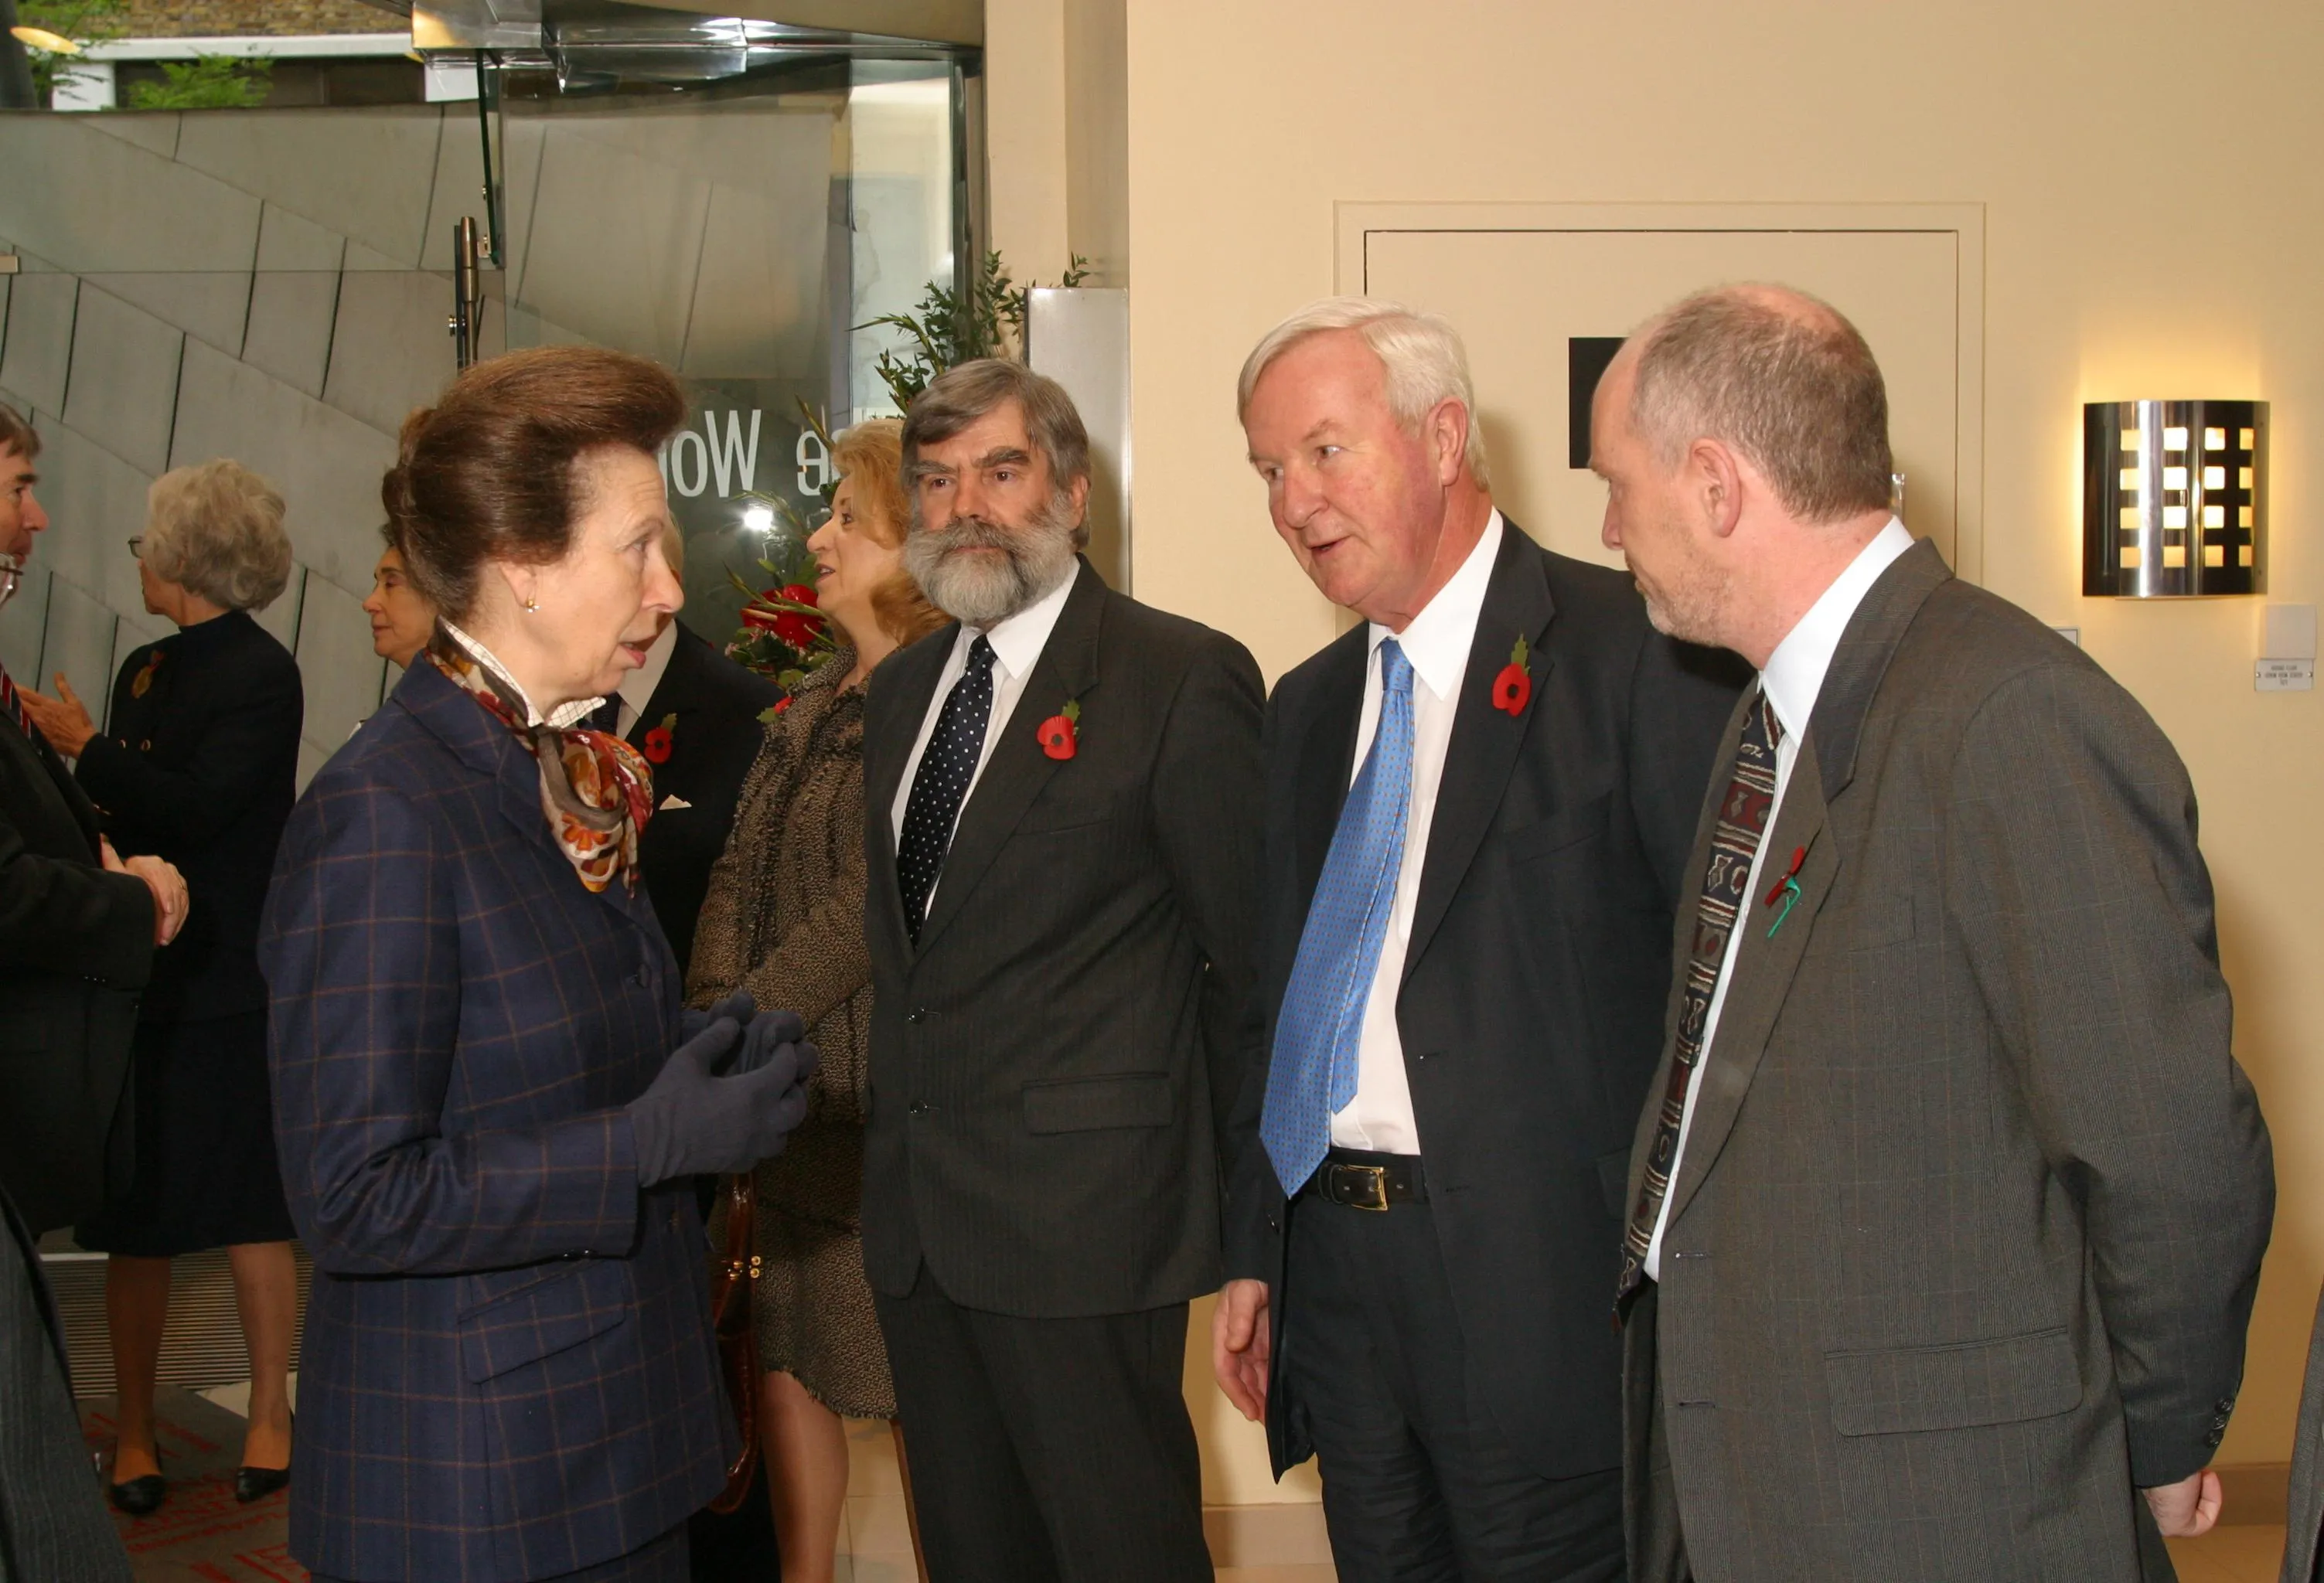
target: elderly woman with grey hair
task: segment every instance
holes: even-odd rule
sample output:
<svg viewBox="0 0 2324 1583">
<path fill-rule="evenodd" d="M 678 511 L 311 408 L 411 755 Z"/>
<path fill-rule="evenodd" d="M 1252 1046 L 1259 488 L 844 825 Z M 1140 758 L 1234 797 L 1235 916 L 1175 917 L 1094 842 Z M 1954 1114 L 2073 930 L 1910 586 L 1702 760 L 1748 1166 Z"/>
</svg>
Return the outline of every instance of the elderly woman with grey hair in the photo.
<svg viewBox="0 0 2324 1583">
<path fill-rule="evenodd" d="M 157 953 L 134 1045 L 134 1173 L 97 1219 L 77 1228 L 83 1246 L 108 1253 L 107 1308 L 119 1392 L 117 1441 L 109 1493 L 122 1510 L 140 1516 L 160 1505 L 167 1492 L 153 1433 L 152 1398 L 174 1256 L 226 1247 L 252 1367 L 251 1411 L 235 1495 L 252 1502 L 287 1481 L 291 1441 L 286 1373 L 294 1327 L 293 1233 L 276 1162 L 266 1064 L 266 990 L 254 957 L 257 925 L 278 842 L 293 805 L 303 706 L 300 675 L 290 654 L 251 616 L 283 593 L 292 566 L 281 497 L 266 481 L 229 459 L 169 472 L 152 485 L 145 532 L 132 539 L 147 612 L 176 623 L 176 634 L 132 650 L 119 670 L 106 732 L 99 732 L 60 674 L 58 698 L 24 695 L 37 724 L 106 816 L 108 838 L 124 856 L 148 852 L 175 863 L 187 880 L 191 907 L 181 934 Z"/>
</svg>

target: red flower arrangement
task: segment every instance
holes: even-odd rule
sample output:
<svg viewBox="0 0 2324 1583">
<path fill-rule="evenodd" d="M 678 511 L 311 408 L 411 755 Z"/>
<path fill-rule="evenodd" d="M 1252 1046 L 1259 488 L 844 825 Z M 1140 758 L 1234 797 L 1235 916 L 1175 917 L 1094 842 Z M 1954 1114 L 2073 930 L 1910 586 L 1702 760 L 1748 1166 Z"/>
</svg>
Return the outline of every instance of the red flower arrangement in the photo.
<svg viewBox="0 0 2324 1583">
<path fill-rule="evenodd" d="M 1493 707 L 1514 717 L 1521 713 L 1529 703 L 1532 686 L 1527 668 L 1528 645 L 1521 634 L 1513 646 L 1509 662 L 1497 676 L 1492 685 L 1491 700 Z"/>
<path fill-rule="evenodd" d="M 1060 713 L 1042 722 L 1037 731 L 1037 739 L 1047 757 L 1054 760 L 1069 760 L 1077 753 L 1077 722 L 1080 712 L 1077 701 L 1068 700 Z"/>
<path fill-rule="evenodd" d="M 819 607 L 815 558 L 805 548 L 810 528 L 790 499 L 753 493 L 744 497 L 764 509 L 780 527 L 770 531 L 754 566 L 770 585 L 746 580 L 730 566 L 726 581 L 740 600 L 739 626 L 725 647 L 726 656 L 743 667 L 775 682 L 788 695 L 839 650 L 837 630 Z M 769 712 L 761 713 L 762 722 L 772 718 Z"/>
</svg>

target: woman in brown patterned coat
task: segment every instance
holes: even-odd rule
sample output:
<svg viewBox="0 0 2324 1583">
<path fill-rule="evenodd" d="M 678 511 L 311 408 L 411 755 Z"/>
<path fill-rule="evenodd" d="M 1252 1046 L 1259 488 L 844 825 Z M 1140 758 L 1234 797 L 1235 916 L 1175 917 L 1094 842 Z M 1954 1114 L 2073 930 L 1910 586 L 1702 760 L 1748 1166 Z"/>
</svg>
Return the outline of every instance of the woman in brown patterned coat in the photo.
<svg viewBox="0 0 2324 1583">
<path fill-rule="evenodd" d="M 902 568 L 901 548 L 909 510 L 899 479 L 899 423 L 861 423 L 836 439 L 832 457 L 843 474 L 829 521 L 807 541 L 818 566 L 818 604 L 839 630 L 841 652 L 802 681 L 773 720 L 740 797 L 735 824 L 710 880 L 692 955 L 687 1000 L 706 1008 L 737 988 L 751 989 L 760 1004 L 798 1011 L 824 1059 L 808 1087 L 809 1112 L 782 1154 L 755 1173 L 756 1251 L 765 1263 L 752 1293 L 753 1325 L 762 1367 L 761 1431 L 786 1583 L 825 1583 L 832 1578 L 849 1467 L 843 1417 L 895 1419 L 893 1386 L 862 1261 L 859 1210 L 872 988 L 863 930 L 862 686 L 887 655 L 945 623 Z"/>
</svg>

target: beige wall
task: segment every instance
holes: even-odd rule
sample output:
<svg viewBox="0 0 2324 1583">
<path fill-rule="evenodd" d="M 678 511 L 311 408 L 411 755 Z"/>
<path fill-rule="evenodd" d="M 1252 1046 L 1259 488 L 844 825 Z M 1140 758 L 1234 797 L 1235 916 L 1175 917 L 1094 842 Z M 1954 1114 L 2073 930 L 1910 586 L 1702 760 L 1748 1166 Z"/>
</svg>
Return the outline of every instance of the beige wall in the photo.
<svg viewBox="0 0 2324 1583">
<path fill-rule="evenodd" d="M 1334 203 L 1348 201 L 1981 203 L 1987 207 L 1985 558 L 1987 584 L 2052 623 L 2081 627 L 2087 648 L 2147 704 L 2186 756 L 2202 801 L 2241 1056 L 2259 1086 L 2277 1141 L 2282 1210 L 2254 1327 L 2248 1385 L 2221 1460 L 2250 1464 L 2285 1459 L 2324 1246 L 2324 971 L 2300 966 L 2324 870 L 2311 827 L 2324 782 L 2324 695 L 2255 695 L 2258 601 L 2142 606 L 2080 597 L 2076 527 L 2080 402 L 2130 396 L 2255 395 L 2274 402 L 2273 597 L 2305 603 L 2324 598 L 2319 461 L 2324 461 L 2324 211 L 2316 183 L 2324 106 L 2310 78 L 2324 51 L 2324 12 L 2308 0 L 2231 4 L 2198 14 L 2154 0 L 2034 5 L 1935 0 L 1907 7 L 1769 0 L 1748 6 L 1691 0 L 1649 8 L 1448 0 L 1428 7 L 1372 0 L 1129 0 L 1127 214 L 1132 254 L 1138 594 L 1237 633 L 1273 676 L 1329 638 L 1333 619 L 1269 534 L 1231 409 L 1233 375 L 1249 345 L 1281 313 L 1334 287 Z M 1268 1499 L 1250 1440 L 1220 1419 L 1204 1425 L 1213 1498 Z M 992 0 L 995 233 L 1006 244 L 1004 14 L 1029 0 Z"/>
</svg>

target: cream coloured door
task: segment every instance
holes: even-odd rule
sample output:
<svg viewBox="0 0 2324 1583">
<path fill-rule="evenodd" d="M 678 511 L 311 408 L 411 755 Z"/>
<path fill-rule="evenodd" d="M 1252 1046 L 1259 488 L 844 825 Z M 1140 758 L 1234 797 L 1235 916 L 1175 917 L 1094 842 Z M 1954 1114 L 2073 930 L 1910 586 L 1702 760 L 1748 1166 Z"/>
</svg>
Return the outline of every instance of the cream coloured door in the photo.
<svg viewBox="0 0 2324 1583">
<path fill-rule="evenodd" d="M 1450 318 L 1466 339 L 1499 504 L 1541 542 L 1568 555 L 1614 562 L 1598 540 L 1604 490 L 1572 452 L 1571 391 L 1587 398 L 1590 340 L 1621 336 L 1658 308 L 1701 287 L 1732 281 L 1769 281 L 1802 287 L 1840 308 L 1863 332 L 1886 376 L 1896 467 L 1905 476 L 1905 520 L 1967 577 L 1978 575 L 1981 400 L 1982 215 L 1974 207 L 1788 209 L 1701 206 L 1342 206 L 1340 289 L 1402 301 Z"/>
</svg>

